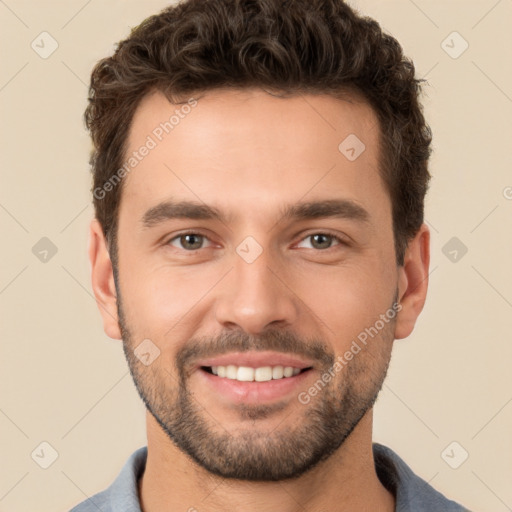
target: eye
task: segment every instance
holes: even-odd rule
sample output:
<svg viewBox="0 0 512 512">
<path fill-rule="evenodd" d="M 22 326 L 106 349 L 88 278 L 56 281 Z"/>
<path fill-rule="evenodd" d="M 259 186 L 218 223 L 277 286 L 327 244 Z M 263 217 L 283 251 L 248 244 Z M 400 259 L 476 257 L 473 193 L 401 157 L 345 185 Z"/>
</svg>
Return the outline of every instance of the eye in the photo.
<svg viewBox="0 0 512 512">
<path fill-rule="evenodd" d="M 204 244 L 206 242 L 211 243 L 205 235 L 195 232 L 186 232 L 178 235 L 169 240 L 165 245 L 170 245 L 178 249 L 182 249 L 186 251 L 191 252 L 206 248 Z M 307 248 L 309 248 L 320 250 L 327 250 L 337 245 L 344 245 L 345 243 L 343 239 L 335 235 L 325 232 L 318 232 L 305 236 L 299 244 L 298 247 L 310 238 L 311 242 Z"/>
<path fill-rule="evenodd" d="M 326 250 L 332 247 L 334 242 L 337 242 L 333 245 L 340 245 L 345 243 L 341 238 L 331 234 L 327 233 L 318 232 L 309 235 L 302 239 L 303 242 L 309 239 L 312 241 L 309 248 L 321 250 Z"/>
<path fill-rule="evenodd" d="M 190 232 L 186 232 L 174 237 L 167 242 L 167 245 L 170 245 L 179 249 L 184 249 L 187 251 L 193 251 L 198 250 L 203 248 L 203 242 L 208 239 L 206 236 L 198 233 Z M 175 243 L 180 244 L 180 246 L 175 245 Z"/>
</svg>

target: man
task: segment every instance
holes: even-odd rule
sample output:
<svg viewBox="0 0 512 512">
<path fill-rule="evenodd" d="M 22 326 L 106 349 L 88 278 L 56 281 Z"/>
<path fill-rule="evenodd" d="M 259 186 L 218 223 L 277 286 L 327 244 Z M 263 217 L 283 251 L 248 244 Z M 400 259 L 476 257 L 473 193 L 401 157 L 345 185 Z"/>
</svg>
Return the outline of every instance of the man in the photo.
<svg viewBox="0 0 512 512">
<path fill-rule="evenodd" d="M 372 408 L 385 377 L 394 340 L 409 336 L 423 307 L 427 291 L 429 260 L 429 232 L 423 221 L 423 206 L 429 178 L 430 133 L 419 103 L 419 82 L 396 40 L 382 33 L 376 21 L 361 17 L 340 0 L 188 0 L 146 20 L 119 44 L 114 55 L 99 62 L 93 72 L 86 121 L 93 140 L 93 191 L 96 216 L 89 231 L 93 287 L 108 337 L 120 339 L 138 391 L 147 408 L 148 446 L 135 451 L 112 486 L 79 505 L 72 511 L 309 511 L 461 511 L 465 509 L 436 492 L 388 448 L 372 443 Z"/>
</svg>

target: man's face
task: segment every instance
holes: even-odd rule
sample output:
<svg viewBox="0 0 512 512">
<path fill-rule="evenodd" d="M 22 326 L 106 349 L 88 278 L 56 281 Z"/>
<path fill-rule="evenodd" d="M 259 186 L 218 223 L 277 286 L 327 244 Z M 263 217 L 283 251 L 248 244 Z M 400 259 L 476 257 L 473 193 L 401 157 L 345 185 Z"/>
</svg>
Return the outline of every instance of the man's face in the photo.
<svg viewBox="0 0 512 512">
<path fill-rule="evenodd" d="M 309 95 L 280 99 L 260 91 L 218 91 L 209 92 L 191 109 L 171 104 L 159 92 L 144 99 L 134 117 L 128 142 L 127 157 L 144 145 L 153 146 L 125 179 L 119 214 L 118 237 L 118 309 L 126 356 L 137 387 L 149 411 L 175 444 L 208 471 L 226 477 L 253 480 L 276 480 L 300 475 L 335 451 L 372 406 L 385 376 L 394 337 L 394 319 L 377 322 L 393 308 L 399 285 L 395 259 L 390 200 L 379 173 L 378 124 L 372 109 L 360 101 Z M 323 205 L 299 210 L 298 205 L 327 202 L 338 211 L 319 213 Z M 179 120 L 167 134 L 161 127 L 177 109 Z M 251 370 L 238 368 L 264 368 L 253 375 L 266 381 L 240 381 L 228 377 L 251 378 Z M 197 203 L 196 213 L 169 205 L 183 202 Z M 291 377 L 283 377 L 279 366 L 297 368 Z M 208 206 L 215 209 L 221 217 L 206 216 Z M 346 351 L 356 352 L 353 341 L 362 349 L 349 360 Z M 366 345 L 359 341 L 362 333 L 367 332 Z"/>
</svg>

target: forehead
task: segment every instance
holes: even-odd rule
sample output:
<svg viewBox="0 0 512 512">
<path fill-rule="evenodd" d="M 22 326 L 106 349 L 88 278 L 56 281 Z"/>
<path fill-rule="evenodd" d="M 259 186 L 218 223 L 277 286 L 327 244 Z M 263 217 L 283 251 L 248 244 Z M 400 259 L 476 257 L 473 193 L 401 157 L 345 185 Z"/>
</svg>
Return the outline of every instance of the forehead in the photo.
<svg viewBox="0 0 512 512">
<path fill-rule="evenodd" d="M 228 207 L 244 202 L 246 208 L 281 203 L 291 203 L 306 195 L 334 196 L 338 192 L 364 202 L 364 196 L 384 193 L 378 167 L 379 155 L 379 131 L 377 119 L 372 109 L 357 97 L 347 95 L 341 99 L 326 95 L 301 94 L 283 99 L 257 89 L 239 90 L 214 90 L 182 104 L 172 104 L 162 93 L 153 92 L 142 100 L 132 120 L 125 157 L 135 159 L 133 169 L 127 174 L 121 202 L 140 209 L 156 204 L 170 196 L 193 199 Z"/>
<path fill-rule="evenodd" d="M 287 136 L 292 136 L 283 148 L 300 149 L 298 145 L 304 136 L 316 144 L 329 133 L 341 137 L 345 131 L 350 130 L 371 145 L 370 137 L 377 134 L 378 122 L 372 108 L 360 97 L 352 93 L 340 93 L 338 98 L 324 94 L 298 94 L 284 99 L 261 90 L 253 89 L 217 89 L 203 93 L 198 100 L 191 96 L 180 103 L 171 103 L 160 91 L 155 91 L 142 98 L 131 123 L 127 144 L 128 150 L 134 150 L 144 142 L 143 138 L 149 135 L 159 143 L 171 143 L 169 135 L 179 139 L 180 144 L 188 142 L 186 149 L 193 145 L 198 149 L 198 143 L 202 142 L 205 150 L 210 142 L 215 143 L 222 142 L 226 145 L 250 134 L 255 144 L 265 142 L 271 143 L 272 147 L 283 141 L 274 136 L 284 131 Z M 179 137 L 185 130 L 187 141 Z M 197 139 L 201 136 L 206 137 L 201 141 Z M 329 137 L 324 141 L 330 145 Z"/>
</svg>

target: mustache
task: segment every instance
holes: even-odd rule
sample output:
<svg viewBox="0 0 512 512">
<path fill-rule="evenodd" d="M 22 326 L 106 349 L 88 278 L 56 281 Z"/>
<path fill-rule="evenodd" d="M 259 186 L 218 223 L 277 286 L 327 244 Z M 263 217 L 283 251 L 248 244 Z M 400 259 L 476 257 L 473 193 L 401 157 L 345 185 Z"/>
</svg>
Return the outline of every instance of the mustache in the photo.
<svg viewBox="0 0 512 512">
<path fill-rule="evenodd" d="M 320 340 L 315 338 L 306 341 L 289 331 L 275 330 L 269 330 L 257 336 L 240 331 L 225 331 L 214 337 L 202 337 L 192 339 L 178 351 L 176 359 L 178 370 L 193 368 L 197 360 L 219 356 L 231 352 L 266 351 L 273 351 L 301 356 L 327 368 L 331 367 L 335 361 L 334 352 Z"/>
</svg>

